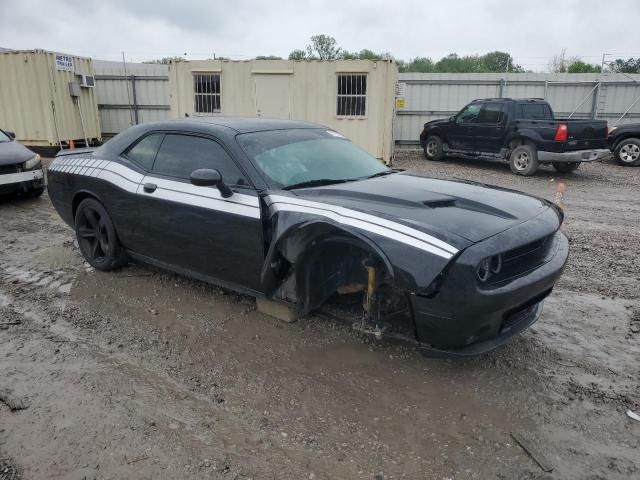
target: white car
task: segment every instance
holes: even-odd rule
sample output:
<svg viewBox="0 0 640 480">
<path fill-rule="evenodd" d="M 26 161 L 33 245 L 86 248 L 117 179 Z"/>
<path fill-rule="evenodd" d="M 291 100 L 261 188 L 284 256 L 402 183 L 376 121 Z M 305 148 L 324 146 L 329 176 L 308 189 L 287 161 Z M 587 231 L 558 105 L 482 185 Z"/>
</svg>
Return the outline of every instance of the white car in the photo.
<svg viewBox="0 0 640 480">
<path fill-rule="evenodd" d="M 15 194 L 35 197 L 41 195 L 44 191 L 46 185 L 42 166 L 40 156 L 14 140 L 16 135 L 12 132 L 0 130 L 0 195 L 8 195 Z"/>
</svg>

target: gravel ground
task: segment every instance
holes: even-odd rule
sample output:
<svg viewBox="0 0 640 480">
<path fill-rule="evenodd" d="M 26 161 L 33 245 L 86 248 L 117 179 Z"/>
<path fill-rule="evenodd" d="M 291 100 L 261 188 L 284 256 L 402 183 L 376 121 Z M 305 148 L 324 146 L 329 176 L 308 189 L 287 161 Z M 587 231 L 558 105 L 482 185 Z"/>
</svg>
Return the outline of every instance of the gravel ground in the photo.
<svg viewBox="0 0 640 480">
<path fill-rule="evenodd" d="M 82 261 L 69 228 L 61 222 L 47 198 L 0 202 L 0 387 L 25 402 L 27 409 L 12 411 L 0 401 L 0 478 L 5 467 L 25 479 L 77 478 L 352 479 L 611 479 L 640 477 L 640 424 L 624 415 L 627 408 L 640 412 L 640 227 L 640 169 L 627 169 L 608 163 L 583 164 L 577 173 L 561 176 L 546 168 L 531 178 L 515 177 L 505 166 L 452 160 L 440 163 L 425 162 L 418 152 L 405 151 L 398 153 L 394 166 L 430 176 L 464 178 L 513 188 L 553 199 L 558 181 L 566 183 L 564 228 L 571 241 L 571 257 L 564 275 L 546 304 L 543 317 L 534 327 L 497 352 L 472 360 L 452 361 L 421 358 L 411 347 L 366 339 L 338 321 L 314 316 L 286 325 L 256 312 L 253 299 L 136 264 L 112 273 L 95 272 Z M 553 470 L 547 473 L 515 440 L 513 435 L 524 440 L 533 455 Z"/>
</svg>

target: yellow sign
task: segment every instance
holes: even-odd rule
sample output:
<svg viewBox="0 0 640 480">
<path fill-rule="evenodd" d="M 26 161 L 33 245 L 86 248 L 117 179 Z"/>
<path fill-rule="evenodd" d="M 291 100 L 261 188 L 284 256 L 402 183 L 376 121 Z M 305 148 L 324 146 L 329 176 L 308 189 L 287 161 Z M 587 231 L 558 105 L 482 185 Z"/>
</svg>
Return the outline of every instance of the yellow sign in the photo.
<svg viewBox="0 0 640 480">
<path fill-rule="evenodd" d="M 403 98 L 396 98 L 396 110 L 403 110 L 405 107 L 405 99 Z"/>
</svg>

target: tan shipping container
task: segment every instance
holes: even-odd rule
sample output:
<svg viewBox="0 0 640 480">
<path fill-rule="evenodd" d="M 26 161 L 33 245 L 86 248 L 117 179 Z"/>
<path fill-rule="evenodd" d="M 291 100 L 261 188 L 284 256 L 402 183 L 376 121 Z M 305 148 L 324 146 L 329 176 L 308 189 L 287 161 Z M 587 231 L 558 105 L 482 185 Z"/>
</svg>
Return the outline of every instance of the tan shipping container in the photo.
<svg viewBox="0 0 640 480">
<path fill-rule="evenodd" d="M 363 60 L 309 61 L 267 60 L 239 61 L 204 60 L 200 61 L 182 61 L 170 64 L 169 73 L 172 118 L 183 118 L 187 116 L 238 116 L 293 119 L 307 121 L 327 126 L 342 134 L 381 160 L 389 163 L 393 150 L 393 127 L 397 65 L 391 60 L 370 61 Z"/>
<path fill-rule="evenodd" d="M 90 145 L 101 141 L 99 118 L 94 88 L 81 86 L 82 75 L 94 75 L 92 59 L 40 50 L 0 52 L 0 128 L 16 132 L 16 139 L 27 146 L 44 147 L 67 145 L 68 140 L 73 140 L 77 146 L 83 145 L 86 138 Z M 73 90 L 78 96 L 71 96 L 70 82 L 78 84 Z"/>
</svg>

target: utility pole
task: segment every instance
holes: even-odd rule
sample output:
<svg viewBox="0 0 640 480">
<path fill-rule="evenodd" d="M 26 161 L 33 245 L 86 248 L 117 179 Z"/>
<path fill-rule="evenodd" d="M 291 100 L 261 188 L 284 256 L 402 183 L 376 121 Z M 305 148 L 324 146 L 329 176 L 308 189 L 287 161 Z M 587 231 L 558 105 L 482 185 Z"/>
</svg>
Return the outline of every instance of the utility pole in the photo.
<svg viewBox="0 0 640 480">
<path fill-rule="evenodd" d="M 604 70 L 605 64 L 605 60 L 607 53 L 603 53 L 602 57 L 601 68 L 601 72 L 605 71 Z"/>
</svg>

